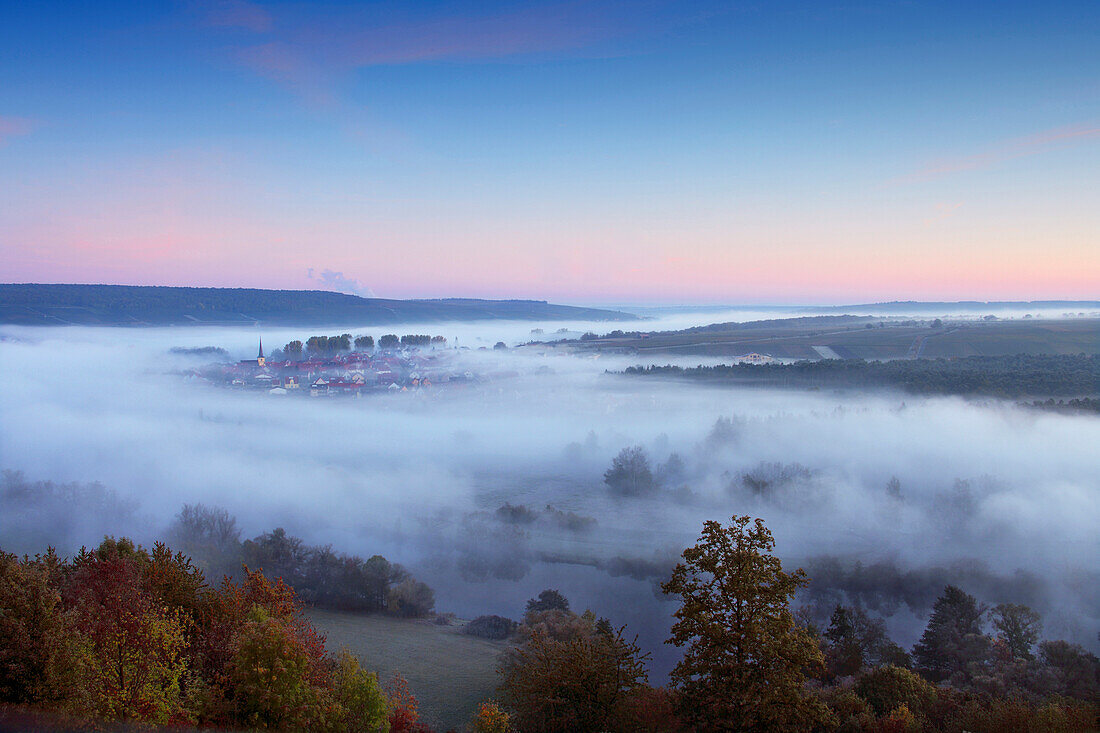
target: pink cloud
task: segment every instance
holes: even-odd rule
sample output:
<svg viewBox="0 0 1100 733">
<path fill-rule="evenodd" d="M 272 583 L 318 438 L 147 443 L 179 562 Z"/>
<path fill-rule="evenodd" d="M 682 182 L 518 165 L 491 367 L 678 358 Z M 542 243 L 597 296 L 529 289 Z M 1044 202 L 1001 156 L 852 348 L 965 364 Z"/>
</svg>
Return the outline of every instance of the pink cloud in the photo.
<svg viewBox="0 0 1100 733">
<path fill-rule="evenodd" d="M 1050 129 L 1028 136 L 1006 141 L 976 154 L 952 158 L 947 158 L 932 162 L 914 173 L 896 179 L 891 183 L 912 183 L 930 180 L 958 172 L 988 168 L 1008 160 L 1046 152 L 1055 149 L 1062 148 L 1100 138 L 1100 126 L 1090 125 L 1080 125 L 1068 127 Z"/>
<path fill-rule="evenodd" d="M 5 145 L 9 138 L 30 134 L 37 126 L 36 122 L 27 118 L 7 116 L 0 116 L 0 146 Z"/>
</svg>

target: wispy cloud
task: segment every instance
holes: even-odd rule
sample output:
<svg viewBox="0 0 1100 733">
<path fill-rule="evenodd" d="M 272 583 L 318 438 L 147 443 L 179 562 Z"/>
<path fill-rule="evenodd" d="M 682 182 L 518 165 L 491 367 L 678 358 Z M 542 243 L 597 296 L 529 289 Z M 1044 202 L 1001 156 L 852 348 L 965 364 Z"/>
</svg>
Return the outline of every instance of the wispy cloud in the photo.
<svg viewBox="0 0 1100 733">
<path fill-rule="evenodd" d="M 272 16 L 266 9 L 259 5 L 245 0 L 207 0 L 196 7 L 202 16 L 204 25 L 219 28 L 231 28 L 247 30 L 257 33 L 265 33 L 271 31 L 274 25 Z"/>
<path fill-rule="evenodd" d="M 235 50 L 237 60 L 257 73 L 287 85 L 308 96 L 325 96 L 325 88 L 347 73 L 366 67 L 441 61 L 460 62 L 577 51 L 590 47 L 601 41 L 634 33 L 644 24 L 655 28 L 661 25 L 650 10 L 664 5 L 660 2 L 644 3 L 629 12 L 619 6 L 573 1 L 486 14 L 476 4 L 469 11 L 442 16 L 410 17 L 380 21 L 360 8 L 300 18 L 283 18 L 277 14 L 268 26 L 276 30 L 261 42 Z M 224 12 L 227 18 L 237 18 L 244 11 Z"/>
<path fill-rule="evenodd" d="M 935 207 L 937 212 L 934 215 L 927 218 L 923 221 L 924 225 L 928 226 L 953 216 L 958 209 L 964 205 L 961 201 L 954 203 L 937 203 Z"/>
<path fill-rule="evenodd" d="M 347 277 L 342 272 L 325 269 L 318 275 L 313 268 L 307 268 L 307 278 L 311 281 L 318 284 L 321 289 L 334 291 L 364 297 L 375 297 L 374 292 L 359 280 Z"/>
<path fill-rule="evenodd" d="M 1100 139 L 1100 125 L 1079 125 L 1046 130 L 1028 136 L 1005 141 L 975 154 L 937 160 L 912 173 L 893 180 L 892 184 L 913 183 L 927 181 L 960 172 L 985 169 L 1009 160 L 1032 155 Z"/>
<path fill-rule="evenodd" d="M 8 116 L 0 116 L 0 147 L 4 146 L 10 138 L 21 136 L 29 134 L 38 126 L 35 121 L 27 118 Z"/>
</svg>

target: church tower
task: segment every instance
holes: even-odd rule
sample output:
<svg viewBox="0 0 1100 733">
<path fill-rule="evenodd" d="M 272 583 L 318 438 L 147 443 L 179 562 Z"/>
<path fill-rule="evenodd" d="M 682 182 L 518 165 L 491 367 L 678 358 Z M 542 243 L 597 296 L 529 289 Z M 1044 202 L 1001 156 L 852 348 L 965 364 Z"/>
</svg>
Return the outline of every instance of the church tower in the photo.
<svg viewBox="0 0 1100 733">
<path fill-rule="evenodd" d="M 265 366 L 265 362 L 266 362 L 262 346 L 262 338 L 260 338 L 259 343 L 259 349 L 257 359 L 257 366 L 261 367 Z"/>
</svg>

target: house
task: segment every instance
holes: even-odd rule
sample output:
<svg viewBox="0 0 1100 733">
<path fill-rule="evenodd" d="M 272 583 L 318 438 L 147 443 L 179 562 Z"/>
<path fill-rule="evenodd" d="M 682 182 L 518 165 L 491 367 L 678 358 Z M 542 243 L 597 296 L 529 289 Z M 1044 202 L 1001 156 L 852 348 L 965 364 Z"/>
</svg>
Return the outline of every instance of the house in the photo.
<svg viewBox="0 0 1100 733">
<path fill-rule="evenodd" d="M 768 364 L 776 362 L 775 358 L 770 356 L 754 352 L 736 358 L 738 363 L 757 364 Z"/>
</svg>

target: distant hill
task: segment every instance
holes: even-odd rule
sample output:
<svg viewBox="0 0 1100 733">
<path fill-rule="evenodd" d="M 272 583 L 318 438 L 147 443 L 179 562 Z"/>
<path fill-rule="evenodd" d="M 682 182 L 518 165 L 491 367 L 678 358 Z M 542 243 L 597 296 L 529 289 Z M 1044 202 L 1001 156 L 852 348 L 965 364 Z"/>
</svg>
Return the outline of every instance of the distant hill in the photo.
<svg viewBox="0 0 1100 733">
<path fill-rule="evenodd" d="M 1100 318 L 953 319 L 945 317 L 939 326 L 932 319 L 885 319 L 866 316 L 832 315 L 711 324 L 674 331 L 628 332 L 616 330 L 602 336 L 562 342 L 577 350 L 627 353 L 653 359 L 657 354 L 736 356 L 757 353 L 780 359 L 815 360 L 824 358 L 882 360 L 923 357 L 944 358 L 975 356 L 1100 354 Z"/>
<path fill-rule="evenodd" d="M 0 284 L 0 323 L 24 325 L 97 325 L 101 326 L 208 325 L 243 325 L 252 324 L 300 326 L 309 325 L 376 325 L 405 322 L 488 320 L 492 319 L 622 321 L 638 320 L 637 316 L 616 311 L 551 304 L 545 301 L 456 299 L 406 300 L 367 298 L 326 291 L 309 291 L 145 286 L 45 284 Z"/>
<path fill-rule="evenodd" d="M 768 305 L 731 303 L 723 305 L 693 306 L 621 306 L 622 310 L 648 317 L 687 313 L 717 313 L 740 310 L 761 313 L 774 313 L 777 318 L 783 318 L 787 314 L 850 314 L 884 316 L 896 315 L 901 316 L 926 316 L 999 314 L 1007 311 L 1045 313 L 1050 317 L 1052 310 L 1061 314 L 1100 313 L 1100 300 L 1045 300 L 1040 301 L 900 301 L 841 305 Z"/>
</svg>

